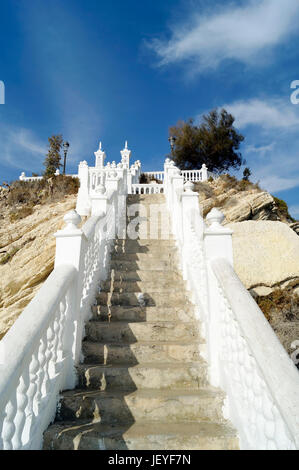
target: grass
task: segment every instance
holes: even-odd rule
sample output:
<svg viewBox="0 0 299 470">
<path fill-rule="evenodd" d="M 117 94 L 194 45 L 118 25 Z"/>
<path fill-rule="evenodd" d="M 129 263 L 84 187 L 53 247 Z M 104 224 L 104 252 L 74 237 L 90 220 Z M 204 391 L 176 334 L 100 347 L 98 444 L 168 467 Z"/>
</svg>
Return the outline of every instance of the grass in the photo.
<svg viewBox="0 0 299 470">
<path fill-rule="evenodd" d="M 6 185 L 7 190 L 3 192 L 0 201 L 0 207 L 10 209 L 9 216 L 11 223 L 24 218 L 33 213 L 34 206 L 60 201 L 66 196 L 74 194 L 77 194 L 79 187 L 79 179 L 70 177 L 68 176 L 60 175 L 50 179 L 44 178 L 40 180 L 24 182 L 25 181 L 15 181 L 9 185 Z"/>
<path fill-rule="evenodd" d="M 34 207 L 25 205 L 25 206 L 20 208 L 20 209 L 13 211 L 10 212 L 9 217 L 11 223 L 13 223 L 17 221 L 25 218 L 33 213 L 33 208 Z"/>
</svg>

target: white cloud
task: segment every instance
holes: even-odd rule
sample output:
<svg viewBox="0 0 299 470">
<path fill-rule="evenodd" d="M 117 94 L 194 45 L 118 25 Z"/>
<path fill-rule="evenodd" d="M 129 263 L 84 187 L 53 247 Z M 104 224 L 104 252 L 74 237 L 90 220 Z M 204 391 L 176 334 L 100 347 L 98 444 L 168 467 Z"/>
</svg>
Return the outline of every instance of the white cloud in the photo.
<svg viewBox="0 0 299 470">
<path fill-rule="evenodd" d="M 20 169 L 22 171 L 42 171 L 42 163 L 45 157 L 47 146 L 47 142 L 42 142 L 31 130 L 12 126 L 2 125 L 0 132 L 0 150 L 1 160 L 7 165 L 11 167 Z"/>
<path fill-rule="evenodd" d="M 234 2 L 223 8 L 216 6 L 216 13 L 193 12 L 183 24 L 175 24 L 172 28 L 172 37 L 167 41 L 155 39 L 148 45 L 158 54 L 162 65 L 188 60 L 195 61 L 201 69 L 210 67 L 215 68 L 225 59 L 233 59 L 245 63 L 255 63 L 259 59 L 264 58 L 268 55 L 269 50 L 282 43 L 294 32 L 298 33 L 297 29 L 299 14 L 299 0 L 251 0 L 246 6 L 239 6 Z"/>
<path fill-rule="evenodd" d="M 286 100 L 280 99 L 270 99 L 266 101 L 258 99 L 252 99 L 247 101 L 245 100 L 222 106 L 229 111 L 236 119 L 236 126 L 242 128 L 251 125 L 257 125 L 266 130 L 273 129 L 290 129 L 299 125 L 299 109 Z"/>
<path fill-rule="evenodd" d="M 273 150 L 275 146 L 275 144 L 273 141 L 271 144 L 262 146 L 248 145 L 246 146 L 245 151 L 249 153 L 254 153 L 259 154 L 263 156 L 264 155 L 268 152 Z"/>
<path fill-rule="evenodd" d="M 278 192 L 288 190 L 299 186 L 299 178 L 294 178 L 285 176 L 281 176 L 272 174 L 264 175 L 262 171 L 260 169 L 255 175 L 262 173 L 261 179 L 257 177 L 256 179 L 260 179 L 261 186 L 270 192 Z M 276 171 L 273 169 L 273 173 Z"/>
<path fill-rule="evenodd" d="M 299 219 L 299 205 L 294 205 L 289 207 L 289 213 L 290 213 L 292 217 Z"/>
</svg>

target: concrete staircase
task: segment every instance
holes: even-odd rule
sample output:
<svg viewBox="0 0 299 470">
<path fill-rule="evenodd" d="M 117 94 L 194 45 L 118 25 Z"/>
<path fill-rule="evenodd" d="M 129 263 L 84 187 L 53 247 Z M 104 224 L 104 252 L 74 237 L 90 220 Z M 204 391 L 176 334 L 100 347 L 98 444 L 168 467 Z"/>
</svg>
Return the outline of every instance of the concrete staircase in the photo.
<svg viewBox="0 0 299 470">
<path fill-rule="evenodd" d="M 161 239 L 161 230 L 168 214 L 165 207 L 162 212 L 162 223 L 157 218 L 151 221 L 151 231 L 159 230 L 160 239 L 116 240 L 112 254 L 110 278 L 104 283 L 91 319 L 86 326 L 86 334 L 83 344 L 84 362 L 78 366 L 78 389 L 63 392 L 57 412 L 56 420 L 44 434 L 44 449 L 135 449 L 177 449 L 238 449 L 238 441 L 235 431 L 222 416 L 223 392 L 208 385 L 207 365 L 201 355 L 205 347 L 184 282 L 178 270 L 175 244 L 173 238 Z M 128 204 L 142 203 L 148 211 L 151 204 L 163 204 L 164 195 L 128 196 Z M 138 298 L 142 292 L 143 299 Z"/>
</svg>

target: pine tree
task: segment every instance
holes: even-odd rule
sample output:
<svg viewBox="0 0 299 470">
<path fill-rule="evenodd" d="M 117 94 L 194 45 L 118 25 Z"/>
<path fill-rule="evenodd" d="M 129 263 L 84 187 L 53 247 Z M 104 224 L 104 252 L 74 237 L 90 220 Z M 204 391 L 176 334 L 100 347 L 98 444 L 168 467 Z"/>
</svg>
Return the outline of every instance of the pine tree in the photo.
<svg viewBox="0 0 299 470">
<path fill-rule="evenodd" d="M 219 112 L 216 110 L 211 111 L 208 115 L 204 115 L 202 119 L 202 123 L 198 126 L 194 124 L 194 120 L 190 118 L 187 122 L 181 121 L 175 126 L 171 127 L 169 131 L 171 136 L 175 137 L 175 142 L 173 151 L 170 156 L 178 167 L 185 170 L 201 168 L 202 164 L 205 163 L 210 171 L 219 173 L 232 168 L 238 169 L 241 165 L 245 163 L 239 151 L 240 145 L 244 138 L 234 127 L 234 117 L 224 109 Z"/>
<path fill-rule="evenodd" d="M 49 149 L 46 158 L 44 162 L 45 169 L 44 176 L 49 177 L 54 175 L 57 169 L 58 169 L 62 166 L 60 162 L 61 161 L 61 157 L 60 152 L 63 141 L 63 138 L 61 134 L 57 135 L 52 135 L 52 136 L 48 138 L 49 144 Z"/>
</svg>

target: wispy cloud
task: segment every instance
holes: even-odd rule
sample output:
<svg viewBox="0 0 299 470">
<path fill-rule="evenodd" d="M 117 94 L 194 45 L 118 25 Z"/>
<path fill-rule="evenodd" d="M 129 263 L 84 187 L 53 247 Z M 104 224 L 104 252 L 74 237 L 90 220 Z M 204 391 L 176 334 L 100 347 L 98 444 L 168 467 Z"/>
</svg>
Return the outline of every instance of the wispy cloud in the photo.
<svg viewBox="0 0 299 470">
<path fill-rule="evenodd" d="M 189 61 L 199 69 L 216 68 L 223 60 L 232 59 L 247 64 L 257 64 L 257 59 L 261 65 L 273 48 L 283 43 L 293 34 L 298 32 L 297 28 L 299 15 L 299 5 L 298 0 L 284 0 L 283 4 L 281 0 L 252 0 L 242 7 L 236 2 L 230 2 L 228 8 L 218 5 L 211 11 L 207 13 L 202 9 L 194 12 L 180 24 L 173 25 L 171 29 L 171 36 L 169 40 L 154 39 L 147 45 L 158 54 L 161 65 Z"/>
<path fill-rule="evenodd" d="M 257 99 L 252 99 L 250 100 L 244 100 L 224 105 L 224 108 L 228 110 L 236 119 L 236 125 L 241 128 L 244 128 L 250 125 L 256 125 L 264 129 L 285 129 L 290 130 L 294 128 L 298 128 L 299 122 L 299 110 L 293 105 L 285 99 L 269 99 L 265 100 Z"/>
<path fill-rule="evenodd" d="M 299 219 L 299 205 L 293 205 L 289 207 L 289 211 L 292 216 L 297 219 Z"/>
<path fill-rule="evenodd" d="M 41 171 L 47 148 L 47 142 L 44 142 L 31 131 L 31 130 L 19 127 L 5 125 L 0 127 L 0 152 L 2 161 L 5 165 L 13 168 L 17 168 L 21 171 L 29 171 L 30 173 L 33 171 Z"/>
<path fill-rule="evenodd" d="M 299 136 L 297 136 L 299 124 L 299 109 L 285 99 L 269 97 L 262 100 L 257 98 L 229 103 L 222 106 L 234 115 L 236 127 L 242 129 L 242 132 L 245 136 L 245 145 L 242 153 L 251 169 L 255 181 L 259 180 L 262 187 L 267 190 L 273 193 L 288 190 L 299 186 L 299 173 L 298 158 Z"/>
<path fill-rule="evenodd" d="M 258 146 L 254 145 L 247 145 L 245 149 L 245 151 L 249 153 L 253 153 L 258 154 L 262 156 L 266 154 L 268 152 L 273 150 L 275 146 L 275 144 L 273 141 L 271 144 Z"/>
</svg>

